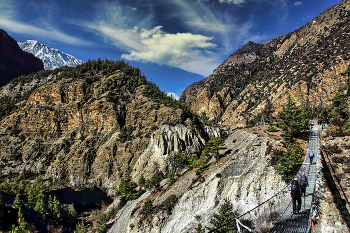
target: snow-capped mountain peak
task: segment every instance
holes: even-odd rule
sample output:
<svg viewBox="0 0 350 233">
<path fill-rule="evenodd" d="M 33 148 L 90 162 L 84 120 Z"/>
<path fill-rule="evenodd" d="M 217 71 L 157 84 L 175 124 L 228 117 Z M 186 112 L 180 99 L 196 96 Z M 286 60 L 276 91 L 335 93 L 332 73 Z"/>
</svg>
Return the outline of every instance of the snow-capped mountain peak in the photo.
<svg viewBox="0 0 350 233">
<path fill-rule="evenodd" d="M 56 49 L 51 48 L 44 44 L 42 44 L 35 40 L 27 40 L 26 42 L 22 43 L 18 42 L 19 47 L 24 51 L 32 54 L 36 57 L 42 60 L 45 69 L 47 70 L 51 70 L 64 66 L 69 66 L 74 67 L 80 64 L 82 64 L 82 61 L 68 54 L 62 52 Z"/>
</svg>

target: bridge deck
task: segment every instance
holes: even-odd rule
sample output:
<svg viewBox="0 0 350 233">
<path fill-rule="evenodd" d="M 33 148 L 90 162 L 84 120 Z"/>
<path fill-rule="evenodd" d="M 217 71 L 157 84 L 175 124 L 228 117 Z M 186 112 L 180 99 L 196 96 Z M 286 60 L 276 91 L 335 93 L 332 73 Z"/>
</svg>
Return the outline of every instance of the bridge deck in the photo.
<svg viewBox="0 0 350 233">
<path fill-rule="evenodd" d="M 309 232 L 311 228 L 311 212 L 312 208 L 313 194 L 315 189 L 316 181 L 316 172 L 318 160 L 317 156 L 319 151 L 319 140 L 318 135 L 319 131 L 319 127 L 315 122 L 310 133 L 308 149 L 308 152 L 312 150 L 315 155 L 315 159 L 314 157 L 313 162 L 311 165 L 307 153 L 303 164 L 298 172 L 297 177 L 299 178 L 302 172 L 304 171 L 308 178 L 309 185 L 306 190 L 306 196 L 302 198 L 302 206 L 301 210 L 299 214 L 293 215 L 292 202 L 290 202 L 287 208 L 281 216 L 278 221 L 275 225 L 271 232 L 274 233 L 280 233 L 284 232 L 289 233 L 302 233 Z"/>
</svg>

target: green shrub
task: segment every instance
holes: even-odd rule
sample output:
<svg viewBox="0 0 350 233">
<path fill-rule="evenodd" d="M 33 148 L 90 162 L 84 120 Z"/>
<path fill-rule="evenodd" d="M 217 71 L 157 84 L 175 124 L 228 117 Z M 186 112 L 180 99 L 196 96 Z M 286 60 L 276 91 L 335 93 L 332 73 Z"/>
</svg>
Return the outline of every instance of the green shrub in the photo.
<svg viewBox="0 0 350 233">
<path fill-rule="evenodd" d="M 279 150 L 275 150 L 270 162 L 278 173 L 282 175 L 282 179 L 288 182 L 292 179 L 299 169 L 302 163 L 303 163 L 303 159 L 305 154 L 299 143 L 294 139 L 295 140 L 290 141 L 286 143 L 286 151 Z"/>
<path fill-rule="evenodd" d="M 153 203 L 152 200 L 149 199 L 147 200 L 146 201 L 140 213 L 142 214 L 140 215 L 146 215 L 150 213 L 153 207 Z"/>
<path fill-rule="evenodd" d="M 137 199 L 140 195 L 140 193 L 136 190 L 137 186 L 137 184 L 136 183 L 132 181 L 130 174 L 127 174 L 125 178 L 121 182 L 116 193 L 116 195 L 120 197 L 120 202 L 118 207 L 119 209 L 123 207 L 127 202 L 127 201 Z"/>
</svg>

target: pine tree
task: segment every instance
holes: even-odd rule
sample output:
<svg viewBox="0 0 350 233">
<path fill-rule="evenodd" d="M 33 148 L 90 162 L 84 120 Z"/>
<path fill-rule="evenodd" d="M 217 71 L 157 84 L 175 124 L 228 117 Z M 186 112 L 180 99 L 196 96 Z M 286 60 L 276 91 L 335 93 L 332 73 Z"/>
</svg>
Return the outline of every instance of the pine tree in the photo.
<svg viewBox="0 0 350 233">
<path fill-rule="evenodd" d="M 27 198 L 28 204 L 34 207 L 36 202 L 36 194 L 37 196 L 36 189 L 35 191 L 34 185 L 27 185 Z"/>
<path fill-rule="evenodd" d="M 46 198 L 44 193 L 42 189 L 38 194 L 37 197 L 36 203 L 34 209 L 35 207 L 35 210 L 39 212 L 39 214 L 43 216 L 44 217 L 48 214 L 47 211 L 46 200 L 45 200 Z"/>
<path fill-rule="evenodd" d="M 97 223 L 96 233 L 103 233 L 107 232 L 107 222 L 108 220 L 105 214 L 103 213 L 102 213 L 99 218 L 98 222 Z"/>
<path fill-rule="evenodd" d="M 143 215 L 147 215 L 152 210 L 153 204 L 152 200 L 148 199 L 148 201 L 147 199 L 140 213 Z"/>
<path fill-rule="evenodd" d="M 77 212 L 76 209 L 75 209 L 73 204 L 71 204 L 70 206 L 69 204 L 68 214 L 69 220 L 70 222 L 74 222 L 77 216 Z"/>
<path fill-rule="evenodd" d="M 18 220 L 19 226 L 12 225 L 12 229 L 11 229 L 10 233 L 30 233 L 30 231 L 26 229 L 26 225 L 24 220 L 23 215 L 21 211 L 21 208 L 19 208 L 18 213 Z"/>
<path fill-rule="evenodd" d="M 348 98 L 346 94 L 345 95 L 344 90 L 341 89 L 331 100 L 332 101 L 332 105 L 328 108 L 326 110 L 328 117 L 332 118 L 334 119 L 333 123 L 339 127 L 339 132 L 342 134 L 344 124 L 345 124 L 349 117 L 349 107 Z"/>
<path fill-rule="evenodd" d="M 52 202 L 53 203 L 52 210 L 51 209 L 54 222 L 59 223 L 61 221 L 62 213 L 62 208 L 60 203 L 57 199 L 55 195 Z"/>
<path fill-rule="evenodd" d="M 137 184 L 136 183 L 132 181 L 130 174 L 127 174 L 125 179 L 122 180 L 119 186 L 117 191 L 117 195 L 120 196 L 120 204 L 119 202 L 120 207 L 121 207 L 126 204 L 127 201 L 132 200 L 133 200 L 139 197 L 140 194 L 139 193 L 136 189 L 137 188 Z"/>
<path fill-rule="evenodd" d="M 53 200 L 51 194 L 48 199 L 48 204 L 47 205 L 48 209 L 52 214 L 54 207 Z"/>
<path fill-rule="evenodd" d="M 76 230 L 74 230 L 74 233 L 86 233 L 87 231 L 84 225 L 83 219 L 81 222 L 76 225 Z"/>
<path fill-rule="evenodd" d="M 13 204 L 16 209 L 20 209 L 22 206 L 21 199 L 20 201 L 19 195 L 16 195 L 15 199 L 14 200 Z"/>
<path fill-rule="evenodd" d="M 232 233 L 236 232 L 235 221 L 233 221 L 236 216 L 237 218 L 237 212 L 234 212 L 232 203 L 227 199 L 225 199 L 223 204 L 220 207 L 219 213 L 218 214 L 214 214 L 210 221 L 210 223 L 214 226 L 207 229 L 213 230 L 221 226 L 229 221 L 232 221 L 226 225 L 225 226 L 225 227 L 221 229 L 217 229 L 215 232 L 219 233 L 220 232 L 232 232 Z"/>
<path fill-rule="evenodd" d="M 285 133 L 286 138 L 287 137 L 294 137 L 299 134 L 302 130 L 307 129 L 308 129 L 308 121 L 309 123 L 308 114 L 308 109 L 304 106 L 297 106 L 290 96 L 289 96 L 287 105 L 285 109 L 281 112 L 279 114 L 279 127 L 281 127 Z"/>
</svg>

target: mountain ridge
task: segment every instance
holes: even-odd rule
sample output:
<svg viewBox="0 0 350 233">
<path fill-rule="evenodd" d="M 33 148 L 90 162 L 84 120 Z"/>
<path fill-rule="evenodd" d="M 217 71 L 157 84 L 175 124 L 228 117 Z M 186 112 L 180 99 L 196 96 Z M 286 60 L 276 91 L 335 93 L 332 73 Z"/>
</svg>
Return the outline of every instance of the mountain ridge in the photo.
<svg viewBox="0 0 350 233">
<path fill-rule="evenodd" d="M 33 54 L 36 57 L 43 61 L 45 70 L 51 70 L 65 66 L 74 67 L 78 65 L 82 64 L 82 61 L 78 59 L 73 56 L 60 51 L 57 49 L 51 48 L 48 46 L 44 44 L 42 44 L 35 40 L 28 40 L 22 43 L 18 41 L 18 44 L 23 51 Z"/>
<path fill-rule="evenodd" d="M 223 124 L 228 125 L 234 128 L 247 126 L 249 121 L 265 121 L 258 114 L 266 115 L 266 111 L 275 116 L 280 112 L 287 101 L 286 97 L 289 93 L 298 105 L 302 104 L 315 109 L 323 108 L 329 104 L 329 100 L 340 86 L 345 85 L 347 78 L 340 75 L 348 68 L 350 49 L 348 45 L 350 28 L 349 22 L 350 1 L 347 0 L 327 9 L 305 25 L 294 31 L 261 44 L 249 42 L 230 56 L 206 78 L 187 87 L 180 97 L 180 101 L 189 103 L 193 111 L 199 115 L 213 120 L 215 119 Z"/>
<path fill-rule="evenodd" d="M 44 69 L 44 67 L 40 59 L 35 58 L 32 54 L 28 54 L 20 49 L 17 43 L 12 37 L 8 35 L 6 31 L 0 29 L 0 76 L 1 78 L 0 83 L 0 87 L 12 79 L 21 75 L 26 75 Z"/>
</svg>

